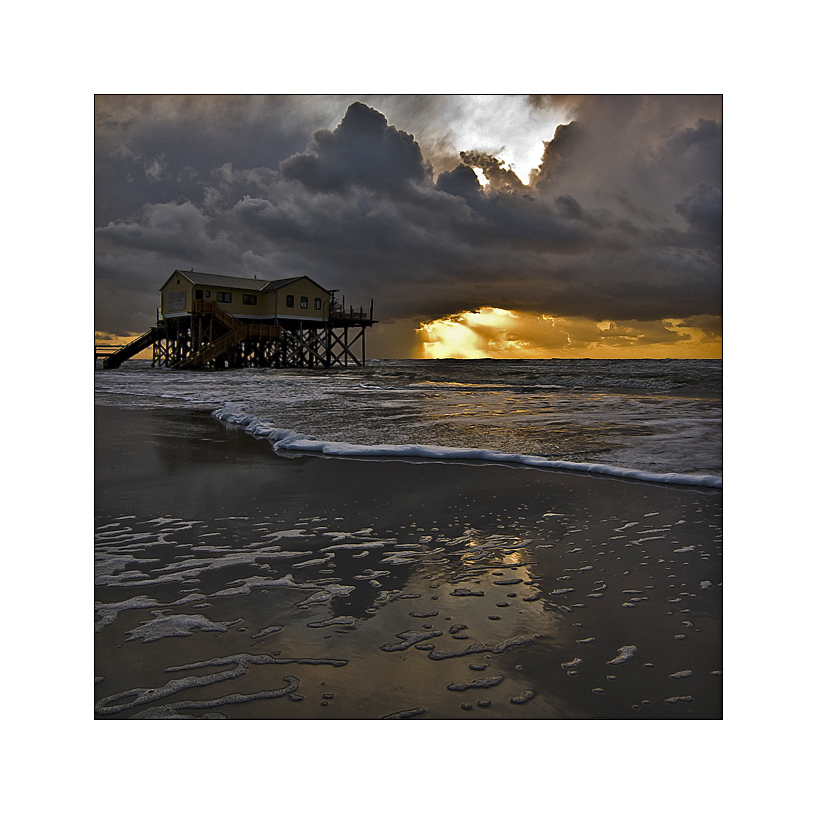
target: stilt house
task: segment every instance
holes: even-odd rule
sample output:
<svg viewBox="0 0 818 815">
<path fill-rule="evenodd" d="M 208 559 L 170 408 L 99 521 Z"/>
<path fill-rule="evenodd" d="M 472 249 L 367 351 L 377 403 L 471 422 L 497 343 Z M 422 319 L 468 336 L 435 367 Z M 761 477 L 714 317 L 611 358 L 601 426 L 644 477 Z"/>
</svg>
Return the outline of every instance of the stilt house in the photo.
<svg viewBox="0 0 818 815">
<path fill-rule="evenodd" d="M 306 276 L 272 280 L 241 278 L 176 269 L 160 289 L 161 302 L 156 325 L 140 337 L 103 360 L 103 368 L 114 368 L 144 349 L 153 346 L 153 366 L 181 368 L 225 368 L 258 367 L 293 368 L 365 364 L 365 330 L 374 323 L 372 303 L 368 312 L 339 304 L 333 290 L 327 290 Z"/>
</svg>

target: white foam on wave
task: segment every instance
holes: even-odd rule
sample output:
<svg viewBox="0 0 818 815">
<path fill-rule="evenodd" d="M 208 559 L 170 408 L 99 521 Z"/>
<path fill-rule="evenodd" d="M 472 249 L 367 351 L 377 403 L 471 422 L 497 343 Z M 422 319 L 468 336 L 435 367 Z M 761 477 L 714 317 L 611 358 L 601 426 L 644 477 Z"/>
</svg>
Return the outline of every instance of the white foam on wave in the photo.
<svg viewBox="0 0 818 815">
<path fill-rule="evenodd" d="M 342 457 L 363 458 L 373 457 L 392 458 L 412 458 L 460 461 L 475 461 L 496 464 L 511 464 L 539 468 L 609 476 L 669 485 L 722 488 L 722 478 L 714 475 L 699 475 L 676 473 L 656 473 L 604 464 L 552 460 L 541 456 L 501 452 L 478 448 L 461 448 L 419 444 L 382 444 L 368 445 L 322 440 L 314 436 L 276 427 L 249 414 L 232 411 L 226 407 L 213 410 L 212 415 L 222 421 L 244 427 L 247 432 L 259 438 L 266 438 L 276 452 L 303 453 Z"/>
</svg>

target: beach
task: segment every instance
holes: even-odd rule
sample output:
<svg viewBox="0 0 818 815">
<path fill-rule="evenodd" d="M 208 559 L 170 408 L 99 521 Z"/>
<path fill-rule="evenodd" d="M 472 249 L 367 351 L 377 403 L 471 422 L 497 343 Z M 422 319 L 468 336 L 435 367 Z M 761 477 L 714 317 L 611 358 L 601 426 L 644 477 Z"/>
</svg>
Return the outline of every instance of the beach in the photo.
<svg viewBox="0 0 818 815">
<path fill-rule="evenodd" d="M 401 460 L 276 453 L 269 442 L 213 417 L 208 407 L 120 407 L 95 406 L 95 715 L 97 719 L 158 718 L 298 719 L 720 719 L 722 715 L 722 490 L 664 485 L 603 476 L 477 462 Z"/>
</svg>

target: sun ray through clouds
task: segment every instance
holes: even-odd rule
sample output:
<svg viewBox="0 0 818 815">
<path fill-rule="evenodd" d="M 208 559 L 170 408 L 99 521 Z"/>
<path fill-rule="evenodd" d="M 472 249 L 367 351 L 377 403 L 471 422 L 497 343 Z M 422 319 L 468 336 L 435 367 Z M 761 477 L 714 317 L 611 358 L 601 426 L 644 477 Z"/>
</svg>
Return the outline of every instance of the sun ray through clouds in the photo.
<svg viewBox="0 0 818 815">
<path fill-rule="evenodd" d="M 611 320 L 595 321 L 584 317 L 571 318 L 521 312 L 493 307 L 482 307 L 422 323 L 417 330 L 423 349 L 423 359 L 457 358 L 462 359 L 493 358 L 498 359 L 585 358 L 666 358 L 671 356 L 681 358 L 720 358 L 722 351 L 721 330 L 709 327 L 704 319 L 699 326 L 696 320 L 615 321 Z"/>
</svg>

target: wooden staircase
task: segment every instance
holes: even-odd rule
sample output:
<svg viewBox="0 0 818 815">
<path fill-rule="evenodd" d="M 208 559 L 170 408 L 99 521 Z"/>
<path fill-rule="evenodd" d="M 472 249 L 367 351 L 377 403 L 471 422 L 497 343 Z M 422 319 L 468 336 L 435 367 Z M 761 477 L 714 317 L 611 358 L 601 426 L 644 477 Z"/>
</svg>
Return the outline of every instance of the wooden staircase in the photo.
<svg viewBox="0 0 818 815">
<path fill-rule="evenodd" d="M 102 366 L 105 369 L 113 369 L 117 368 L 125 361 L 131 358 L 141 351 L 149 347 L 159 340 L 163 339 L 165 335 L 165 330 L 163 326 L 154 326 L 146 332 L 135 339 L 123 347 L 103 359 Z"/>
<path fill-rule="evenodd" d="M 275 339 L 280 337 L 281 329 L 274 325 L 246 324 L 235 318 L 213 301 L 199 301 L 194 304 L 194 311 L 201 313 L 212 313 L 224 327 L 229 329 L 227 333 L 200 348 L 175 364 L 173 367 L 184 369 L 201 367 L 228 352 L 239 343 L 251 337 L 269 339 Z"/>
<path fill-rule="evenodd" d="M 193 308 L 193 313 L 211 313 L 215 315 L 220 322 L 230 329 L 241 327 L 243 323 L 231 315 L 215 302 L 210 300 L 200 300 L 194 301 Z"/>
</svg>

